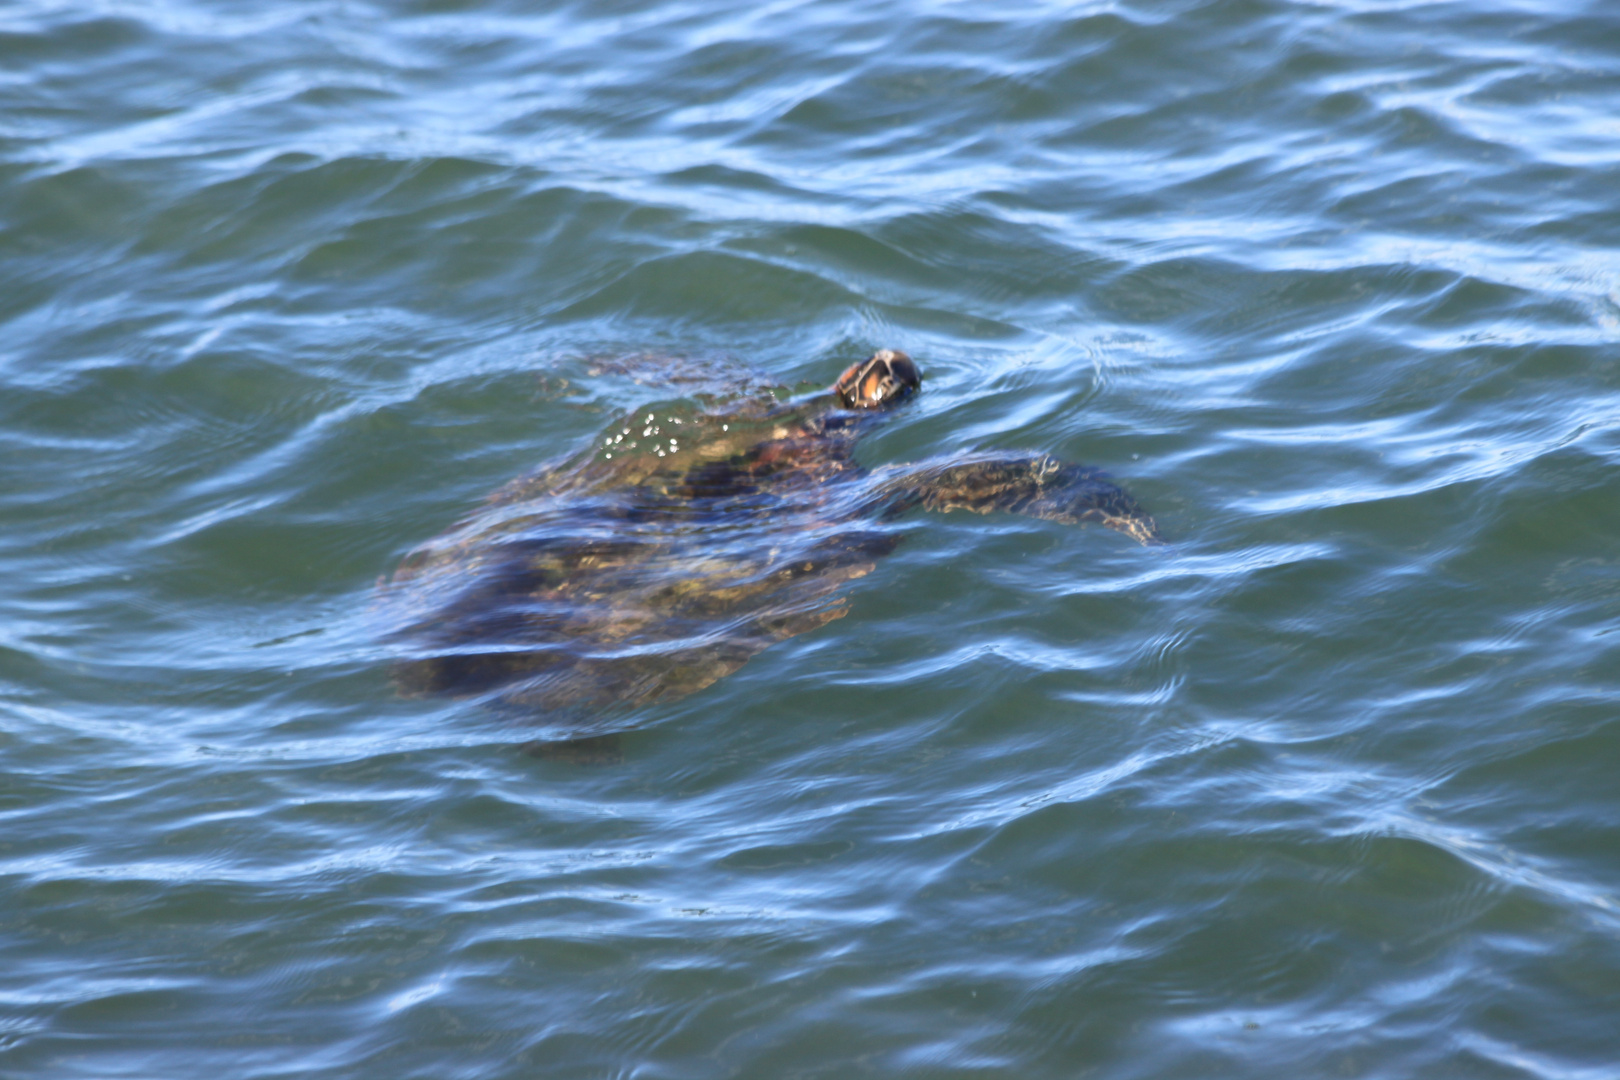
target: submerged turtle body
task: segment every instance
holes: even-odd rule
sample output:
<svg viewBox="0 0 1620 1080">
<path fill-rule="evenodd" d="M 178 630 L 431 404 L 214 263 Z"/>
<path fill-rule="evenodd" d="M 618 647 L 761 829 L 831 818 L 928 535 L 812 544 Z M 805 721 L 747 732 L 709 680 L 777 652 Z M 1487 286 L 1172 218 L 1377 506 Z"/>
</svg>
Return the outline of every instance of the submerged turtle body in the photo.
<svg viewBox="0 0 1620 1080">
<path fill-rule="evenodd" d="M 816 628 L 846 613 L 840 587 L 874 568 L 874 560 L 899 542 L 890 520 L 913 507 L 1015 512 L 1066 522 L 1097 520 L 1145 542 L 1157 542 L 1157 528 L 1131 497 L 1093 470 L 1061 464 L 1043 455 L 993 454 L 868 471 L 853 460 L 852 448 L 861 430 L 919 386 L 917 371 L 905 354 L 885 349 L 845 372 L 831 392 L 782 405 L 769 393 L 640 410 L 602 435 L 590 450 L 507 485 L 460 525 L 407 556 L 385 592 L 403 611 L 409 652 L 398 673 L 406 692 L 476 696 L 574 723 L 621 707 L 683 696 L 710 685 L 773 643 Z"/>
</svg>

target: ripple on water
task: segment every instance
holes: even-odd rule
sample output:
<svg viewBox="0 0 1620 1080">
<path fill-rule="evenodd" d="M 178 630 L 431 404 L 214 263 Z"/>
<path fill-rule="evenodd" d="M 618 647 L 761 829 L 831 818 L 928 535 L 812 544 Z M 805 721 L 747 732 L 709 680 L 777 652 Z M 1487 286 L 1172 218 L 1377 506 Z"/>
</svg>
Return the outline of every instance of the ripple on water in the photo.
<svg viewBox="0 0 1620 1080">
<path fill-rule="evenodd" d="M 24 0 L 0 13 L 0 372 L 0 820 L 0 1073 L 390 1075 L 666 1074 L 963 1076 L 1608 1075 L 1614 1052 L 1613 692 L 1616 242 L 1612 18 L 1601 5 L 1383 5 L 1232 0 L 1141 6 L 572 5 L 537 13 L 497 2 L 116 7 Z M 849 358 L 883 344 L 908 348 L 925 366 L 925 393 L 860 452 L 874 466 L 983 449 L 1040 450 L 1107 468 L 1155 513 L 1173 544 L 1146 552 L 1113 535 L 1009 518 L 908 518 L 902 546 L 850 591 L 851 616 L 769 650 L 705 692 L 641 715 L 607 768 L 523 755 L 533 729 L 465 703 L 397 700 L 371 600 L 376 579 L 510 478 L 584 444 L 612 414 L 667 394 L 646 383 L 646 356 L 747 359 L 772 383 L 824 385 Z"/>
</svg>

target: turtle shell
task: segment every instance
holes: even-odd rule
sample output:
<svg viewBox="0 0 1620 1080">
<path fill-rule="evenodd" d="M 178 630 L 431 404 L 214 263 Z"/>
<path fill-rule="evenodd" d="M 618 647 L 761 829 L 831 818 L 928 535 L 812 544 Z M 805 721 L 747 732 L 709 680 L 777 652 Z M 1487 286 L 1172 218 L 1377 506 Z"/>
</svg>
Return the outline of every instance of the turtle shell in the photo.
<svg viewBox="0 0 1620 1080">
<path fill-rule="evenodd" d="M 453 529 L 405 558 L 385 590 L 407 652 L 396 675 L 406 693 L 479 697 L 522 711 L 561 718 L 576 730 L 582 719 L 701 690 L 772 644 L 822 625 L 846 613 L 839 588 L 874 569 L 874 560 L 897 542 L 889 527 L 870 523 L 870 495 L 849 452 L 860 419 L 819 401 L 808 407 L 780 406 L 772 396 L 755 395 L 725 405 L 682 403 L 640 409 L 606 431 L 590 450 L 513 482 Z"/>
</svg>

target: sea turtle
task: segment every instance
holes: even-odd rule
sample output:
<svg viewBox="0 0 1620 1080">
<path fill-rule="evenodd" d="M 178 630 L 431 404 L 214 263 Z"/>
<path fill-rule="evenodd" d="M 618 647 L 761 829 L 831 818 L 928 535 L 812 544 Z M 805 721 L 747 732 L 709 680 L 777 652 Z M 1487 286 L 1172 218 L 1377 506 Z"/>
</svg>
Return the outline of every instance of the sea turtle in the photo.
<svg viewBox="0 0 1620 1080">
<path fill-rule="evenodd" d="M 1063 522 L 1097 521 L 1147 544 L 1160 541 L 1156 525 L 1128 494 L 1093 469 L 1061 463 L 1044 454 L 994 453 L 868 470 L 851 456 L 856 437 L 921 386 L 917 367 L 904 352 L 885 348 L 844 371 L 829 390 L 785 401 L 759 387 L 638 409 L 571 457 L 510 483 L 454 528 L 407 555 L 384 590 L 407 646 L 396 677 L 405 693 L 476 696 L 584 735 L 624 707 L 684 696 L 712 684 L 773 643 L 808 631 L 846 614 L 839 590 L 899 542 L 892 520 L 909 509 L 1007 511 Z"/>
</svg>

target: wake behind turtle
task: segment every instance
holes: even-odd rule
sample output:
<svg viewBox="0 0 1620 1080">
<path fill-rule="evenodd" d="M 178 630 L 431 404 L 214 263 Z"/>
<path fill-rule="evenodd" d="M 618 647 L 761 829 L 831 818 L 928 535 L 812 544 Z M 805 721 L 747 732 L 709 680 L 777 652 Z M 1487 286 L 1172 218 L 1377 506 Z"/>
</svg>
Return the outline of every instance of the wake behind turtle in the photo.
<svg viewBox="0 0 1620 1080">
<path fill-rule="evenodd" d="M 867 470 L 851 454 L 859 435 L 919 389 L 921 376 L 908 355 L 887 348 L 848 368 L 828 391 L 784 403 L 761 388 L 640 409 L 599 436 L 590 448 L 505 486 L 456 527 L 407 555 L 384 592 L 397 613 L 408 650 L 397 677 L 406 693 L 477 697 L 572 733 L 588 733 L 625 708 L 686 696 L 734 671 L 770 645 L 845 615 L 844 584 L 867 573 L 900 539 L 893 520 L 912 509 L 1006 511 L 1067 523 L 1096 521 L 1145 543 L 1158 543 L 1157 526 L 1129 495 L 1094 469 L 1061 463 L 1044 454 L 995 453 Z"/>
</svg>

